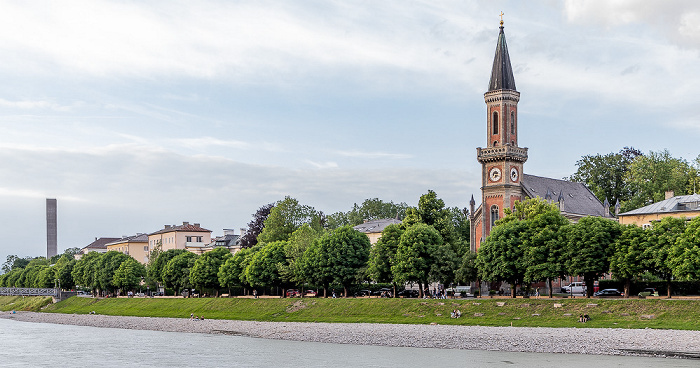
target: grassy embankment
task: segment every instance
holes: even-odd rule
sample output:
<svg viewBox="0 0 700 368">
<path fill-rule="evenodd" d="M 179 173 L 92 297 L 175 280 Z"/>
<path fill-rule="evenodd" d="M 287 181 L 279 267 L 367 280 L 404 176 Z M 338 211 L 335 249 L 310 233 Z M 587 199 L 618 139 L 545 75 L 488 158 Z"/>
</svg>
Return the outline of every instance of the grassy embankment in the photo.
<svg viewBox="0 0 700 368">
<path fill-rule="evenodd" d="M 241 298 L 163 299 L 146 299 L 142 298 L 124 299 L 95 299 L 74 297 L 42 309 L 46 312 L 84 314 L 94 311 L 99 314 L 115 315 L 189 318 L 190 312 L 211 319 L 222 319 L 270 321 L 376 323 L 467 325 L 544 327 L 647 328 L 700 330 L 700 300 L 624 299 L 473 299 L 437 300 L 403 299 L 297 299 L 245 299 Z M 593 319 L 586 324 L 578 323 L 579 314 L 587 314 Z M 449 313 L 454 309 L 461 309 L 462 318 L 452 320 Z M 506 302 L 502 307 L 497 305 Z"/>
<path fill-rule="evenodd" d="M 49 297 L 33 297 L 11 296 L 0 296 L 0 311 L 9 311 L 13 310 L 20 311 L 39 311 L 43 307 L 51 303 L 53 298 Z"/>
</svg>

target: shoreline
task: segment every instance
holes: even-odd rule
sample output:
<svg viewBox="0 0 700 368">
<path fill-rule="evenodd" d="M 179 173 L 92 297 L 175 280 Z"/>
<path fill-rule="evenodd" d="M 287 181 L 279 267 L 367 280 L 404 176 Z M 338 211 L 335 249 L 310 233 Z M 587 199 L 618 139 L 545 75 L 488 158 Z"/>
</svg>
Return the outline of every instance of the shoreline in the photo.
<svg viewBox="0 0 700 368">
<path fill-rule="evenodd" d="M 689 358 L 700 359 L 700 331 L 644 329 L 640 330 L 584 328 L 507 327 L 354 323 L 266 322 L 227 320 L 192 320 L 185 318 L 140 317 L 29 312 L 1 313 L 0 318 L 25 322 L 63 324 L 94 327 L 213 334 L 222 334 L 258 338 L 327 343 L 403 347 L 547 353 L 648 356 Z"/>
</svg>

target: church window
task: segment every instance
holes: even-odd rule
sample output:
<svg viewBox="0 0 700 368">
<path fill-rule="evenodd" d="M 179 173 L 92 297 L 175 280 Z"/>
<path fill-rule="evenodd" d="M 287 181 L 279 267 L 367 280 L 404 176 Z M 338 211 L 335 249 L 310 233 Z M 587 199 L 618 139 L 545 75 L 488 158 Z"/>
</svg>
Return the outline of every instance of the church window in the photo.
<svg viewBox="0 0 700 368">
<path fill-rule="evenodd" d="M 510 121 L 511 134 L 515 134 L 515 121 L 514 114 L 515 113 L 511 112 Z"/>
<path fill-rule="evenodd" d="M 499 219 L 499 209 L 497 205 L 493 205 L 492 207 L 491 205 L 491 226 L 492 228 L 495 226 L 495 222 Z"/>
<path fill-rule="evenodd" d="M 498 126 L 498 114 L 497 112 L 493 112 L 492 125 L 492 134 L 498 134 L 499 131 Z"/>
</svg>

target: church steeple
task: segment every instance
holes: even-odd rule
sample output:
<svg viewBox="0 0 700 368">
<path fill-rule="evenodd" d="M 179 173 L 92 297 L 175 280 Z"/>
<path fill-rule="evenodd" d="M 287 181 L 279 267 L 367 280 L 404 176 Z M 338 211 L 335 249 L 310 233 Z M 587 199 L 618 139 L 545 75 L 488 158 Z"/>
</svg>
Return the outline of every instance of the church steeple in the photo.
<svg viewBox="0 0 700 368">
<path fill-rule="evenodd" d="M 500 30 L 492 70 L 488 91 L 492 91 L 504 89 L 516 91 L 516 88 L 513 73 L 509 57 L 504 30 L 503 23 L 501 22 Z"/>
</svg>

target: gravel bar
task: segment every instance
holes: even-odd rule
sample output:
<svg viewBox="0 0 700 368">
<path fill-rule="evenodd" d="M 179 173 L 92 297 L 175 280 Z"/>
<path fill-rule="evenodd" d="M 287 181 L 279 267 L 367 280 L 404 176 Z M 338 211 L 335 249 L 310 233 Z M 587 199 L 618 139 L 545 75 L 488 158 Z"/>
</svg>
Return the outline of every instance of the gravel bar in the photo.
<svg viewBox="0 0 700 368">
<path fill-rule="evenodd" d="M 700 331 L 642 329 L 557 328 L 501 327 L 436 325 L 402 325 L 398 324 L 269 322 L 226 320 L 191 320 L 187 318 L 133 317 L 90 314 L 71 314 L 20 312 L 13 314 L 4 312 L 0 317 L 25 322 L 63 324 L 109 328 L 234 335 L 258 338 L 345 344 L 427 348 L 556 353 L 619 355 L 665 356 L 698 359 L 700 355 Z"/>
</svg>

